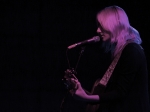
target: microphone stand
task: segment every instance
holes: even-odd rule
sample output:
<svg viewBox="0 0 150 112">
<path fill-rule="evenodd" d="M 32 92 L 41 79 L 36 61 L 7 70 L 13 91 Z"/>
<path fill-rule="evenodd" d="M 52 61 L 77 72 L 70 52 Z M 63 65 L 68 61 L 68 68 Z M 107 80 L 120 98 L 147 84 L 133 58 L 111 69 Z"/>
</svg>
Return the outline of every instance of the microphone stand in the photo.
<svg viewBox="0 0 150 112">
<path fill-rule="evenodd" d="M 67 91 L 65 95 L 62 100 L 60 107 L 60 112 L 65 112 L 64 109 L 64 104 L 69 94 L 69 90 L 67 88 Z M 78 61 L 77 62 L 74 70 L 76 71 L 78 65 L 82 55 L 85 49 L 85 45 L 84 47 L 81 47 L 80 54 L 78 58 Z"/>
</svg>

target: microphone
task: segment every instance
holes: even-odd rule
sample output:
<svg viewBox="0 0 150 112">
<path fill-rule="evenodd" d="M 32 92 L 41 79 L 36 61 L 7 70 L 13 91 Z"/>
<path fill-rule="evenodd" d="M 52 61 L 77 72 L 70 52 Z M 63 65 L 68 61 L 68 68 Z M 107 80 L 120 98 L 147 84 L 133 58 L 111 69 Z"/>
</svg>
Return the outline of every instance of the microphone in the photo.
<svg viewBox="0 0 150 112">
<path fill-rule="evenodd" d="M 94 43 L 100 41 L 100 37 L 99 36 L 95 36 L 91 38 L 77 43 L 73 44 L 69 46 L 68 45 L 68 49 L 71 49 L 81 45 L 89 44 L 90 43 Z"/>
</svg>

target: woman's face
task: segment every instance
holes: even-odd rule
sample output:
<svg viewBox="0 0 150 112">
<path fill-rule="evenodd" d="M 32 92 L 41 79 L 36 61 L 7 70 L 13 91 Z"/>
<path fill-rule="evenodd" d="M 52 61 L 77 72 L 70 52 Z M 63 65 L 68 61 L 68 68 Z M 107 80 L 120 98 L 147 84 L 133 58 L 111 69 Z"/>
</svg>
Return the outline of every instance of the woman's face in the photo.
<svg viewBox="0 0 150 112">
<path fill-rule="evenodd" d="M 111 37 L 109 32 L 105 30 L 99 25 L 98 24 L 97 32 L 99 36 L 100 36 L 103 41 L 106 41 L 110 39 Z"/>
</svg>

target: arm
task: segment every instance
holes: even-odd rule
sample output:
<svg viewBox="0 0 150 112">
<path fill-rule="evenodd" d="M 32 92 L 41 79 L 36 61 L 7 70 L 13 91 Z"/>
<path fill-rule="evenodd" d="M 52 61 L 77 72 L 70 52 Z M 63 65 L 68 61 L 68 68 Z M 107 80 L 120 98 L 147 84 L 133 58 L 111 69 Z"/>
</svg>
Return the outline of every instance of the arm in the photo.
<svg viewBox="0 0 150 112">
<path fill-rule="evenodd" d="M 117 65 L 115 69 L 115 73 L 112 75 L 113 77 L 112 83 L 108 84 L 108 88 L 106 92 L 101 94 L 95 95 L 87 95 L 81 86 L 79 82 L 78 87 L 79 88 L 75 91 L 74 96 L 75 98 L 83 101 L 92 102 L 97 102 L 102 101 L 102 102 L 122 99 L 125 98 L 128 92 L 131 88 L 133 83 L 134 83 L 135 77 L 137 74 L 136 74 L 139 68 L 139 63 L 140 63 L 139 59 L 141 59 L 141 55 L 139 51 L 139 49 L 134 46 L 131 45 L 126 48 L 125 48 L 121 57 L 119 61 L 118 67 Z"/>
<path fill-rule="evenodd" d="M 99 95 L 91 95 L 91 93 L 90 93 L 82 88 L 82 87 L 79 81 L 74 79 L 72 79 L 72 83 L 73 81 L 76 85 L 77 89 L 71 91 L 72 95 L 75 99 L 87 102 L 97 102 L 101 99 L 99 99 Z"/>
</svg>

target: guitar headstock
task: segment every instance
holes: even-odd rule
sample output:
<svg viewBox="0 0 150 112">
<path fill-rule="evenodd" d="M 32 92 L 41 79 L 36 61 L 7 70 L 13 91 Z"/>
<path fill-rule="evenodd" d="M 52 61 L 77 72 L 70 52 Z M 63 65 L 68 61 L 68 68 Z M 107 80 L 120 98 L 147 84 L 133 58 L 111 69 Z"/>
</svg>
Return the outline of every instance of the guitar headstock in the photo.
<svg viewBox="0 0 150 112">
<path fill-rule="evenodd" d="M 72 78 L 77 79 L 75 75 L 78 73 L 74 70 L 74 68 L 70 69 L 68 69 L 65 71 L 65 75 L 64 78 Z"/>
<path fill-rule="evenodd" d="M 64 78 L 62 79 L 64 83 L 66 86 L 66 88 L 70 90 L 71 89 L 76 89 L 74 88 L 75 84 L 71 81 L 72 78 L 77 80 L 76 76 L 75 75 L 77 74 L 75 70 L 73 68 L 71 69 L 67 69 L 65 72 Z"/>
</svg>

